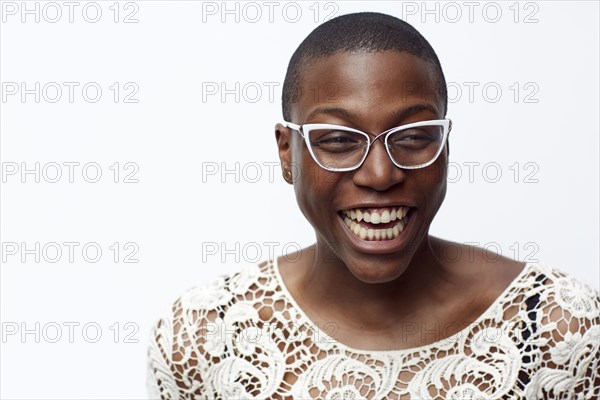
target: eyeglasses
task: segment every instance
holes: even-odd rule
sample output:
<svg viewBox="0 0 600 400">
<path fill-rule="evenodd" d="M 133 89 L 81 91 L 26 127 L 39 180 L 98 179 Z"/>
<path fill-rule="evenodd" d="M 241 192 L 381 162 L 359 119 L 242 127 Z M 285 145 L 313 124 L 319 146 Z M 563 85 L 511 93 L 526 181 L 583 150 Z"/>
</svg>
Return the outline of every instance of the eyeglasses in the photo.
<svg viewBox="0 0 600 400">
<path fill-rule="evenodd" d="M 383 136 L 385 147 L 390 158 L 397 167 L 404 169 L 417 169 L 429 166 L 437 159 L 442 150 L 452 126 L 451 119 L 422 121 L 395 127 L 377 135 L 344 126 L 328 124 L 309 124 L 299 125 L 284 121 L 284 126 L 300 133 L 304 139 L 311 155 L 317 164 L 328 171 L 341 172 L 355 170 L 363 164 L 373 143 Z M 374 135 L 374 140 L 369 137 Z"/>
</svg>

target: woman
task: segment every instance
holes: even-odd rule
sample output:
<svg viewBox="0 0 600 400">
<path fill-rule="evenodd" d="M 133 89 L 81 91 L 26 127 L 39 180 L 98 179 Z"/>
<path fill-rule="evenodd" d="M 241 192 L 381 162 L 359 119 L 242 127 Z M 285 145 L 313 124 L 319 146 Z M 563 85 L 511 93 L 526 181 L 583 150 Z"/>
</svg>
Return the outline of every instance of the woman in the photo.
<svg viewBox="0 0 600 400">
<path fill-rule="evenodd" d="M 409 24 L 385 14 L 359 13 L 334 18 L 314 30 L 293 54 L 283 87 L 283 122 L 276 125 L 275 132 L 284 179 L 293 186 L 300 209 L 315 231 L 317 243 L 297 253 L 249 267 L 204 287 L 193 288 L 174 302 L 170 313 L 157 322 L 149 352 L 149 390 L 155 398 L 286 399 L 369 399 L 400 398 L 404 399 L 593 398 L 600 397 L 600 297 L 596 291 L 563 272 L 541 264 L 526 264 L 502 257 L 490 258 L 483 250 L 429 236 L 429 228 L 445 197 L 451 123 L 446 117 L 447 103 L 446 83 L 438 58 L 428 42 Z M 448 248 L 459 249 L 462 257 L 448 257 Z"/>
</svg>

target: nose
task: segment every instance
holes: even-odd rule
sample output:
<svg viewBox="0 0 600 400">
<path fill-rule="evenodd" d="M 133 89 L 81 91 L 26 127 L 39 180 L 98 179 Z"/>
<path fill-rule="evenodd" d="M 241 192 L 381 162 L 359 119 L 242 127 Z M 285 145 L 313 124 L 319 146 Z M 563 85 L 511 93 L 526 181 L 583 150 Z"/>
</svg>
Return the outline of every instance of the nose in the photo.
<svg viewBox="0 0 600 400">
<path fill-rule="evenodd" d="M 353 180 L 356 185 L 372 188 L 377 191 L 384 191 L 401 182 L 405 179 L 406 172 L 394 164 L 390 158 L 385 147 L 385 144 L 381 138 L 371 144 L 367 157 L 361 166 L 355 172 L 353 176 Z"/>
</svg>

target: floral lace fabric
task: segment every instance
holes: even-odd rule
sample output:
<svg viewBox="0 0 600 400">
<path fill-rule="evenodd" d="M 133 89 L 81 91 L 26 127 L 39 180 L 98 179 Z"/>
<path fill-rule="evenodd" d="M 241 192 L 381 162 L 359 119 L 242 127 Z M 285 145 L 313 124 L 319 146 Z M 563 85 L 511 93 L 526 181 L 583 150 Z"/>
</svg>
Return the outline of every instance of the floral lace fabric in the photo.
<svg viewBox="0 0 600 400">
<path fill-rule="evenodd" d="M 600 399 L 600 297 L 597 291 L 568 274 L 543 264 L 528 264 L 486 311 L 474 322 L 458 333 L 430 344 L 411 349 L 380 351 L 356 350 L 336 341 L 326 328 L 313 324 L 295 302 L 282 281 L 276 261 L 264 262 L 258 265 L 246 266 L 241 271 L 221 277 L 209 285 L 192 288 L 176 300 L 152 329 L 148 354 L 148 392 L 152 399 L 432 399 L 474 400 L 495 399 Z"/>
</svg>

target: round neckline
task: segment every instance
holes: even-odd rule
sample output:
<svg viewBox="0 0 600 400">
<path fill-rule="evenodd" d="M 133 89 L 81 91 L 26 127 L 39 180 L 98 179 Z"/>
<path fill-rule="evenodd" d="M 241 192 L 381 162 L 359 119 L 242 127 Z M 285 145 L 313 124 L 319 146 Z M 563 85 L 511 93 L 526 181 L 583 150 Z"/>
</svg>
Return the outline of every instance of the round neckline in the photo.
<svg viewBox="0 0 600 400">
<path fill-rule="evenodd" d="M 270 267 L 277 282 L 290 303 L 298 313 L 301 321 L 309 326 L 318 333 L 319 337 L 324 337 L 331 338 L 333 346 L 352 353 L 375 355 L 379 354 L 384 355 L 389 354 L 412 353 L 417 352 L 422 350 L 440 347 L 444 343 L 455 340 L 468 332 L 474 325 L 478 325 L 505 298 L 516 283 L 518 283 L 535 264 L 531 262 L 526 262 L 524 267 L 495 300 L 474 321 L 470 323 L 463 329 L 447 337 L 425 345 L 404 349 L 380 350 L 358 349 L 349 346 L 339 341 L 320 329 L 318 325 L 312 321 L 298 304 L 287 287 L 279 271 L 278 257 L 274 257 L 274 259 L 269 261 Z"/>
</svg>

